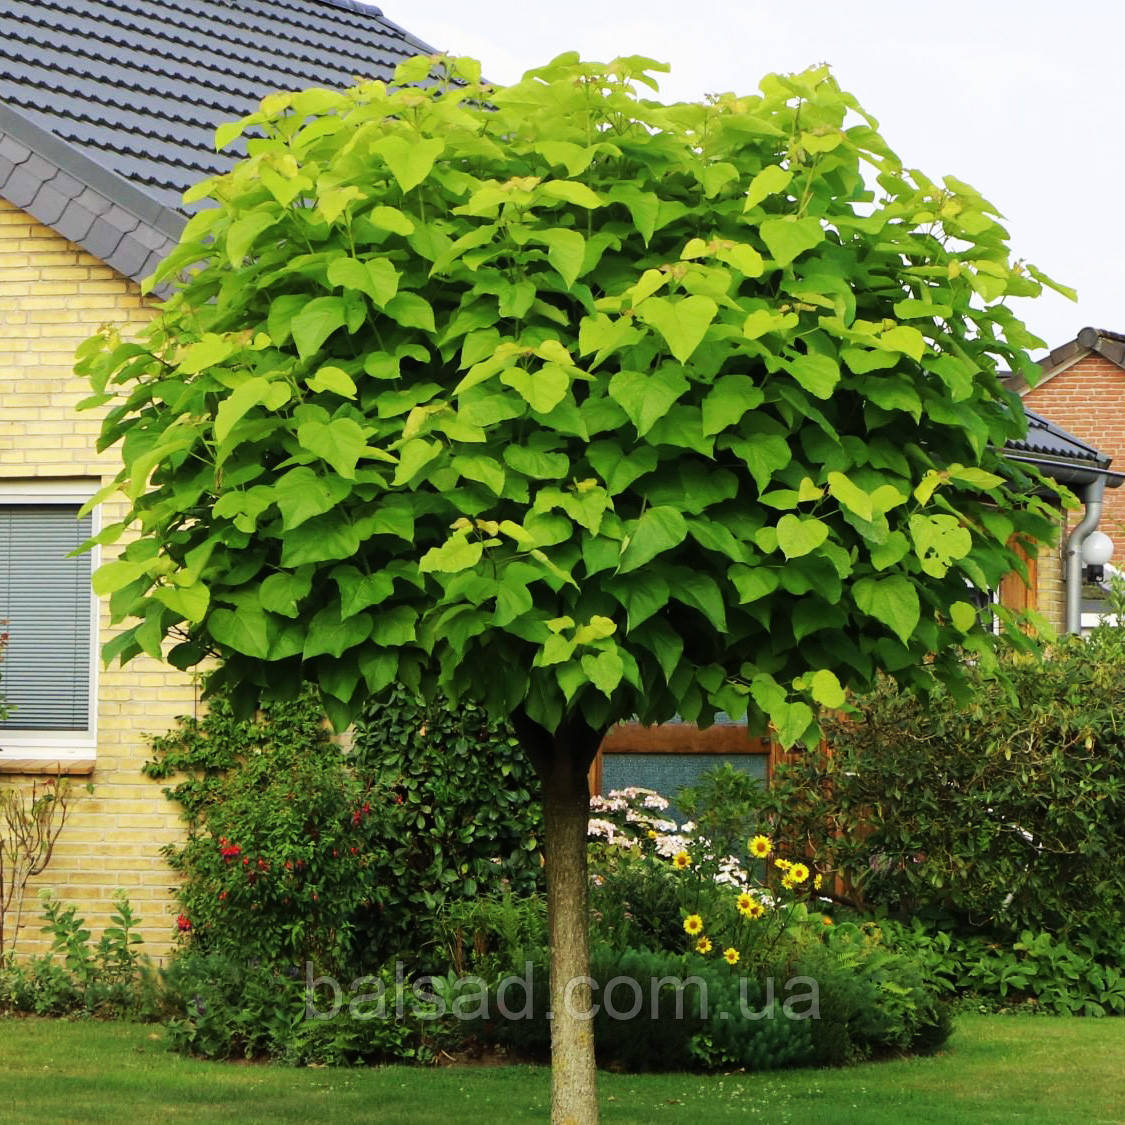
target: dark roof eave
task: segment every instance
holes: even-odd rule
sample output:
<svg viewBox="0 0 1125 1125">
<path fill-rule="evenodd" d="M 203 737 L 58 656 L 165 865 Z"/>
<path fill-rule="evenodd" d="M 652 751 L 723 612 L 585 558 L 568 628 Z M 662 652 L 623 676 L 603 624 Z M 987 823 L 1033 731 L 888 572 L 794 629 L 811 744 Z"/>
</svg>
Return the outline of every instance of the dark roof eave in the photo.
<svg viewBox="0 0 1125 1125">
<path fill-rule="evenodd" d="M 129 278 L 139 282 L 151 273 L 176 244 L 187 218 L 9 106 L 0 103 L 0 195 Z"/>
<path fill-rule="evenodd" d="M 1046 476 L 1065 485 L 1082 485 L 1091 484 L 1100 478 L 1105 478 L 1106 487 L 1117 488 L 1125 484 L 1125 474 L 1112 471 L 1108 467 L 1079 462 L 1037 456 L 1029 453 L 1019 453 L 1005 450 L 1004 455 L 1007 459 L 1035 466 Z"/>
</svg>

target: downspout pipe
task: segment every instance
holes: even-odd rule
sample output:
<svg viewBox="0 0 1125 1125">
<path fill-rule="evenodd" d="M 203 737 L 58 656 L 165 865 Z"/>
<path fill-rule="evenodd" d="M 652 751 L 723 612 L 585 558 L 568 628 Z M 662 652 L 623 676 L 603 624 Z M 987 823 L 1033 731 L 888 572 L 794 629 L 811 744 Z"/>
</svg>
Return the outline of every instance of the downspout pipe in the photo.
<svg viewBox="0 0 1125 1125">
<path fill-rule="evenodd" d="M 1064 553 L 1064 570 L 1066 590 L 1065 632 L 1075 634 L 1081 634 L 1081 600 L 1083 564 L 1082 551 L 1086 539 L 1097 527 L 1100 519 L 1106 480 L 1105 475 L 1099 475 L 1095 480 L 1085 485 L 1080 496 L 1086 508 L 1083 517 L 1067 538 Z"/>
</svg>

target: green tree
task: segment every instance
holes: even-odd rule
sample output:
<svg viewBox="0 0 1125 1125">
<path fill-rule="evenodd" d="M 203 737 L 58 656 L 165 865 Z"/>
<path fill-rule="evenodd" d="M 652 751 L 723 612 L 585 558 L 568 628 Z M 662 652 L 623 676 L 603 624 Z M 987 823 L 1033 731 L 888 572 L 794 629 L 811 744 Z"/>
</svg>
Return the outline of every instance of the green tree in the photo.
<svg viewBox="0 0 1125 1125">
<path fill-rule="evenodd" d="M 593 65 L 566 54 L 504 90 L 481 85 L 474 61 L 419 57 L 400 66 L 396 83 L 270 95 L 255 115 L 218 131 L 219 146 L 252 129 L 247 159 L 188 194 L 206 201 L 155 278 L 176 290 L 139 344 L 107 331 L 82 346 L 78 367 L 94 384 L 90 406 L 108 406 L 101 447 L 120 442 L 125 468 L 95 502 L 123 492 L 129 515 L 97 538 L 111 544 L 129 528 L 136 536 L 94 579 L 125 628 L 107 647 L 106 659 L 149 653 L 185 668 L 218 656 L 215 675 L 246 708 L 314 681 L 339 728 L 395 678 L 428 694 L 472 699 L 512 722 L 542 781 L 551 933 L 555 1118 L 590 1121 L 596 1114 L 586 972 L 586 772 L 604 733 L 618 719 L 710 721 L 719 709 L 774 732 L 785 746 L 817 736 L 816 707 L 835 707 L 882 668 L 915 688 L 958 677 L 957 645 L 986 660 L 995 639 L 980 628 L 967 590 L 989 588 L 1016 563 L 1007 542 L 1049 537 L 1053 521 L 1032 480 L 997 451 L 1025 425 L 1019 404 L 996 380 L 999 365 L 1030 373 L 1024 347 L 1034 342 L 1002 299 L 1039 292 L 1041 275 L 1013 263 L 994 209 L 966 184 L 905 171 L 866 115 L 823 69 L 763 80 L 761 95 L 666 106 L 637 94 L 662 67 L 640 57 Z"/>
</svg>

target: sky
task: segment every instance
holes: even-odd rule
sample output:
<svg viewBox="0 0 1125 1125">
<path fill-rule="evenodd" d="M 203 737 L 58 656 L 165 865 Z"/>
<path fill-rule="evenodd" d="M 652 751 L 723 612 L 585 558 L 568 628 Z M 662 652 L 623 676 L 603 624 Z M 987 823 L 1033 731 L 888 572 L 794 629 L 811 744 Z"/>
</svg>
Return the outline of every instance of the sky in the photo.
<svg viewBox="0 0 1125 1125">
<path fill-rule="evenodd" d="M 1050 349 L 1072 340 L 1084 325 L 1125 332 L 1125 217 L 1117 213 L 1125 188 L 1125 66 L 1121 61 L 1125 6 L 1112 1 L 948 0 L 930 4 L 904 0 L 801 0 L 565 0 L 379 0 L 385 15 L 437 49 L 480 58 L 487 78 L 503 84 L 567 50 L 603 62 L 620 55 L 641 54 L 670 64 L 671 72 L 660 80 L 664 100 L 696 100 L 715 92 L 753 93 L 762 75 L 828 62 L 840 84 L 879 120 L 883 137 L 905 162 L 936 179 L 950 173 L 974 186 L 1004 214 L 1014 254 L 1078 290 L 1078 304 L 1053 293 L 1012 306 Z"/>
</svg>

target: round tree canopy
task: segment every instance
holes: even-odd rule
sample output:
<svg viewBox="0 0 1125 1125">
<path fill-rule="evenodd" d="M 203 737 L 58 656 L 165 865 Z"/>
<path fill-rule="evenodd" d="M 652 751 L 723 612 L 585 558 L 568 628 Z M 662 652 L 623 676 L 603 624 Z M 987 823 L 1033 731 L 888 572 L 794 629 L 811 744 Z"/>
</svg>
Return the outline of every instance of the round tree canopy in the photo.
<svg viewBox="0 0 1125 1125">
<path fill-rule="evenodd" d="M 968 185 L 904 170 L 868 116 L 823 68 L 762 81 L 760 94 L 668 106 L 641 96 L 660 66 L 636 57 L 598 65 L 565 54 L 507 89 L 484 85 L 472 60 L 424 57 L 402 64 L 395 84 L 267 96 L 257 114 L 218 131 L 220 147 L 245 136 L 247 158 L 188 194 L 199 209 L 154 280 L 174 291 L 139 344 L 108 330 L 81 347 L 79 364 L 106 415 L 102 446 L 120 442 L 125 468 L 97 500 L 122 492 L 129 514 L 97 538 L 129 543 L 94 579 L 125 628 L 106 651 L 125 660 L 143 651 L 189 668 L 212 656 L 245 704 L 315 681 L 338 725 L 393 680 L 473 698 L 551 731 L 573 718 L 598 731 L 620 718 L 711 720 L 718 710 L 773 729 L 784 744 L 816 735 L 815 713 L 884 670 L 909 683 L 956 677 L 963 650 L 985 657 L 996 640 L 979 622 L 971 591 L 992 588 L 1017 560 L 1009 546 L 1051 537 L 1053 521 L 1039 482 L 999 452 L 1025 425 L 1018 401 L 998 383 L 999 368 L 1033 374 L 1023 348 L 1036 344 L 1003 300 L 1039 292 L 1043 275 L 1012 260 L 995 209 Z"/>
</svg>

